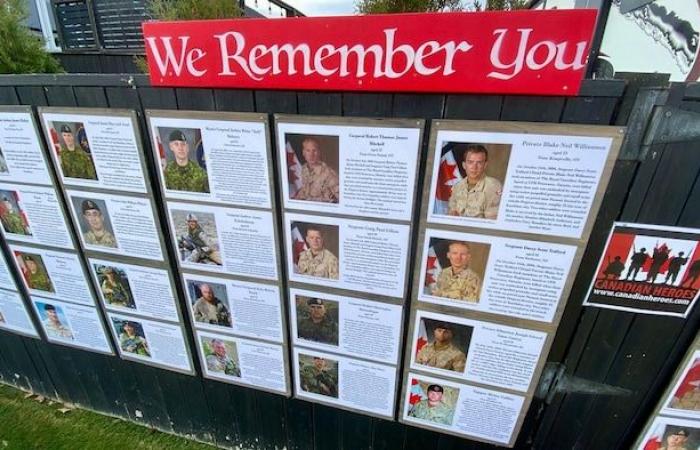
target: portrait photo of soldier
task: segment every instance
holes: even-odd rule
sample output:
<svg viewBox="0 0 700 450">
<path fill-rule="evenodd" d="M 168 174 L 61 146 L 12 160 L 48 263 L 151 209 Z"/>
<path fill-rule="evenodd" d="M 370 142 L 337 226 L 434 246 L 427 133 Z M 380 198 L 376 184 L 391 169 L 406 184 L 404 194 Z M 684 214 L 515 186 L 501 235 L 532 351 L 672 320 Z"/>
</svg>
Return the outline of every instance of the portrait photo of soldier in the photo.
<svg viewBox="0 0 700 450">
<path fill-rule="evenodd" d="M 61 307 L 49 303 L 35 302 L 45 331 L 48 336 L 61 339 L 69 339 L 73 341 L 74 337 L 69 324 Z"/>
<path fill-rule="evenodd" d="M 236 342 L 217 338 L 200 337 L 201 341 L 207 368 L 209 372 L 213 372 L 239 378 L 241 377 L 241 372 Z"/>
<path fill-rule="evenodd" d="M 151 357 L 151 354 L 142 325 L 137 321 L 112 318 L 114 328 L 118 335 L 119 344 L 122 351 L 145 357 Z"/>
<path fill-rule="evenodd" d="M 56 292 L 44 263 L 41 255 L 22 252 L 15 252 L 15 256 L 21 271 L 23 277 L 26 282 L 29 289 L 39 290 L 49 292 Z"/>
<path fill-rule="evenodd" d="M 700 352 L 695 351 L 695 356 L 689 363 L 685 370 L 683 375 L 677 386 L 675 387 L 670 400 L 667 405 L 669 408 L 686 411 L 700 415 Z"/>
<path fill-rule="evenodd" d="M 300 339 L 336 346 L 339 344 L 339 330 L 338 326 L 339 318 L 339 302 L 320 298 L 297 295 L 295 300 L 296 306 L 297 336 Z"/>
<path fill-rule="evenodd" d="M 415 346 L 415 363 L 421 365 L 460 373 L 464 373 L 466 365 L 466 357 L 473 332 L 473 327 L 449 322 L 421 318 L 419 331 Z M 425 335 L 420 334 L 425 330 Z"/>
<path fill-rule="evenodd" d="M 53 122 L 52 125 L 51 135 L 58 158 L 61 171 L 64 177 L 92 180 L 98 179 L 86 132 L 83 123 L 75 123 Z"/>
<path fill-rule="evenodd" d="M 5 174 L 9 172 L 9 171 L 5 157 L 2 149 L 0 146 L 0 174 Z"/>
<path fill-rule="evenodd" d="M 205 324 L 231 328 L 232 324 L 232 319 L 229 306 L 229 301 L 225 285 L 217 283 L 193 281 L 189 280 L 187 284 L 188 293 L 192 306 L 193 317 L 196 322 Z"/>
<path fill-rule="evenodd" d="M 451 426 L 452 424 L 457 402 L 459 395 L 459 389 L 439 384 L 425 382 L 419 380 L 419 383 L 412 383 L 410 402 L 408 416 L 442 425 Z"/>
<path fill-rule="evenodd" d="M 653 436 L 648 442 L 644 444 L 644 449 L 672 450 L 695 450 L 700 447 L 700 429 L 693 427 L 674 425 L 668 425 L 664 426 L 661 442 L 658 442 L 658 436 Z"/>
<path fill-rule="evenodd" d="M 435 175 L 433 182 L 435 186 L 435 199 L 434 214 L 493 220 L 497 220 L 512 145 L 502 144 L 446 142 L 435 157 L 439 159 L 439 169 Z"/>
<path fill-rule="evenodd" d="M 166 148 L 160 156 L 161 167 L 166 190 L 182 191 L 198 193 L 210 193 L 208 174 L 206 164 L 206 154 L 203 144 L 200 129 L 192 128 L 176 128 L 160 127 L 158 131 L 161 146 Z"/>
<path fill-rule="evenodd" d="M 31 236 L 32 234 L 25 212 L 21 208 L 19 200 L 19 195 L 16 191 L 0 190 L 0 223 L 6 233 L 27 236 Z"/>
<path fill-rule="evenodd" d="M 105 201 L 100 199 L 92 199 L 81 197 L 72 197 L 71 200 L 75 209 L 79 214 L 79 224 L 83 239 L 86 245 L 90 245 L 111 248 L 118 248 L 118 242 L 113 230 L 110 215 Z"/>
<path fill-rule="evenodd" d="M 478 303 L 480 299 L 486 268 L 490 251 L 490 244 L 457 240 L 453 240 L 431 237 L 428 244 L 428 256 L 425 269 L 425 277 L 424 294 L 469 303 Z"/>
<path fill-rule="evenodd" d="M 316 224 L 301 222 L 292 222 L 290 231 L 292 239 L 294 268 L 294 273 L 315 277 L 335 280 L 339 279 L 339 262 L 337 256 L 339 252 L 339 227 L 334 225 Z"/>
<path fill-rule="evenodd" d="M 102 296 L 106 304 L 110 306 L 136 309 L 134 298 L 126 272 L 119 268 L 110 266 L 94 265 L 95 268 Z"/>
<path fill-rule="evenodd" d="M 211 213 L 176 210 L 172 210 L 172 218 L 176 231 L 178 252 L 181 262 L 193 264 L 214 265 L 221 266 L 223 262 L 219 247 L 219 243 L 215 215 Z"/>
<path fill-rule="evenodd" d="M 340 198 L 339 161 L 339 136 L 306 135 L 287 133 L 285 137 L 285 147 L 286 154 L 289 194 L 289 199 L 327 203 L 338 203 Z"/>
<path fill-rule="evenodd" d="M 300 352 L 299 357 L 299 377 L 301 389 L 307 392 L 331 397 L 338 398 L 338 378 L 339 372 L 338 365 L 338 361 L 327 358 L 302 354 Z"/>
</svg>

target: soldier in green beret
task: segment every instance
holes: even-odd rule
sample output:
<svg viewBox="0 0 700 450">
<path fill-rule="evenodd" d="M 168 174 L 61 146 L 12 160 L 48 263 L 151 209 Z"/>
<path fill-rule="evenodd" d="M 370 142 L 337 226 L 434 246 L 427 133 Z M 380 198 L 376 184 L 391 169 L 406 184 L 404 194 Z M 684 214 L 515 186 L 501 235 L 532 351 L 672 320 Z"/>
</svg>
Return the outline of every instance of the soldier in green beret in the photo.
<svg viewBox="0 0 700 450">
<path fill-rule="evenodd" d="M 308 298 L 307 303 L 309 314 L 301 318 L 298 325 L 298 337 L 302 339 L 310 340 L 333 345 L 338 345 L 338 325 L 328 314 L 323 300 L 319 298 Z"/>
<path fill-rule="evenodd" d="M 42 290 L 43 291 L 54 292 L 54 289 L 50 280 L 43 267 L 40 267 L 35 258 L 35 256 L 25 254 L 21 257 L 27 269 L 24 274 L 27 284 L 30 289 Z"/>
<path fill-rule="evenodd" d="M 25 222 L 19 213 L 15 211 L 14 207 L 6 195 L 3 199 L 2 215 L 0 216 L 0 220 L 6 232 L 9 233 L 23 235 L 31 235 L 28 226 L 26 226 Z"/>
<path fill-rule="evenodd" d="M 321 357 L 313 356 L 313 364 L 307 364 L 300 368 L 300 374 L 301 388 L 305 391 L 313 393 L 338 398 L 338 380 L 337 365 L 333 368 L 328 366 L 326 359 Z"/>
<path fill-rule="evenodd" d="M 60 156 L 60 164 L 64 176 L 70 178 L 77 178 L 97 180 L 96 170 L 91 156 L 80 147 L 76 142 L 72 130 L 69 125 L 63 124 L 60 129 L 62 138 L 64 143 L 61 147 Z"/>
<path fill-rule="evenodd" d="M 188 158 L 190 150 L 185 134 L 179 130 L 175 130 L 170 133 L 168 146 L 175 159 L 172 161 L 168 162 L 164 170 L 164 176 L 166 188 L 172 190 L 209 193 L 209 184 L 206 171 L 196 163 Z"/>
<path fill-rule="evenodd" d="M 110 231 L 106 229 L 105 224 L 104 217 L 98 205 L 93 200 L 84 200 L 81 206 L 83 218 L 90 229 L 83 234 L 85 242 L 89 244 L 113 248 L 117 248 L 117 241 L 115 237 Z"/>
<path fill-rule="evenodd" d="M 223 341 L 215 338 L 211 340 L 210 345 L 213 353 L 206 357 L 207 368 L 211 371 L 216 372 L 223 372 L 224 374 L 236 377 L 241 377 L 241 373 L 240 369 L 236 363 L 227 353 L 226 347 Z"/>
</svg>

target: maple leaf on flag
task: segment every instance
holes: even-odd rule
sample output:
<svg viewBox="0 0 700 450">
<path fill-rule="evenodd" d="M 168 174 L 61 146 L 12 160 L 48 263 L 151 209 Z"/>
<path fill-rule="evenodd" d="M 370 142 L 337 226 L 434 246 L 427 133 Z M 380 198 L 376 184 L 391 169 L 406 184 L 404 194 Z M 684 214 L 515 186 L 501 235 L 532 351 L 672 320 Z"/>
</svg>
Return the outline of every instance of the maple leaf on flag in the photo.
<svg viewBox="0 0 700 450">
<path fill-rule="evenodd" d="M 295 265 L 297 264 L 300 256 L 301 252 L 305 251 L 308 247 L 298 227 L 294 226 L 291 233 L 292 241 L 292 247 L 293 261 Z"/>
<path fill-rule="evenodd" d="M 662 440 L 664 432 L 664 426 L 661 424 L 657 424 L 652 434 L 644 445 L 643 450 L 659 450 L 662 446 Z"/>
<path fill-rule="evenodd" d="M 439 166 L 436 193 L 436 199 L 442 201 L 449 201 L 452 191 L 453 186 L 459 182 L 462 178 L 460 173 L 452 150 L 450 150 L 441 157 Z"/>
<path fill-rule="evenodd" d="M 411 382 L 411 386 L 409 398 L 409 404 L 414 405 L 426 397 L 426 396 L 417 379 L 413 378 Z"/>
<path fill-rule="evenodd" d="M 423 347 L 428 343 L 428 339 L 427 330 L 425 326 L 425 320 L 420 321 L 419 331 L 416 343 L 416 348 L 415 350 L 417 355 Z"/>
<path fill-rule="evenodd" d="M 426 265 L 426 269 L 425 286 L 431 288 L 435 284 L 440 273 L 442 269 L 433 246 L 429 248 Z"/>
<path fill-rule="evenodd" d="M 292 199 L 302 186 L 302 182 L 301 177 L 302 167 L 296 153 L 290 143 L 286 142 L 286 156 L 288 172 L 289 195 Z"/>
</svg>

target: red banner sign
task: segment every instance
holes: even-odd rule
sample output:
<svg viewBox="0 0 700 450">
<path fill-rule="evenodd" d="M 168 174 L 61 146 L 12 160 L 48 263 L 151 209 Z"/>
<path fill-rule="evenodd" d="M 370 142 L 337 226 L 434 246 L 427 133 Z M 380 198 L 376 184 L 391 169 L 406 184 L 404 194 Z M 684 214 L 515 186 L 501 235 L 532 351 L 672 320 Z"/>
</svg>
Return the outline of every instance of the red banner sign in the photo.
<svg viewBox="0 0 700 450">
<path fill-rule="evenodd" d="M 143 28 L 152 84 L 158 86 L 174 86 L 353 91 L 378 91 L 576 95 L 584 73 L 596 18 L 596 10 L 573 10 L 414 14 L 274 19 L 247 19 L 177 22 L 145 22 Z"/>
</svg>

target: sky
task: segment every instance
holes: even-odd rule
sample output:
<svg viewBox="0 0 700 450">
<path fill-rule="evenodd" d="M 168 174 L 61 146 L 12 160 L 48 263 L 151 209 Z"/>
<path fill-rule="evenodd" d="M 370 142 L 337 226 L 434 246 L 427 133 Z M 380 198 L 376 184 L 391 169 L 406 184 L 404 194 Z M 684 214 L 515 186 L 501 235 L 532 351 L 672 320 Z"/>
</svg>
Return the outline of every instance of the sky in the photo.
<svg viewBox="0 0 700 450">
<path fill-rule="evenodd" d="M 348 15 L 354 13 L 354 0 L 284 0 L 289 4 L 308 16 L 333 15 Z"/>
</svg>

